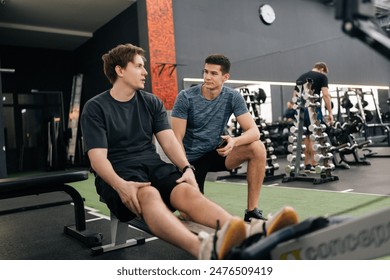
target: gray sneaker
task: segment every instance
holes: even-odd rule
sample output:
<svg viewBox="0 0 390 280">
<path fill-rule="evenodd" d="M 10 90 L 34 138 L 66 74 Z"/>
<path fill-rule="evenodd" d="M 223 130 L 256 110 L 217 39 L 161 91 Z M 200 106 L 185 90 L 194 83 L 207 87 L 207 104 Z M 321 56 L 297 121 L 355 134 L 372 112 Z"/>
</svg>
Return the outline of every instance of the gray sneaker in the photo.
<svg viewBox="0 0 390 280">
<path fill-rule="evenodd" d="M 241 244 L 246 238 L 247 226 L 243 220 L 238 217 L 233 217 L 230 221 L 226 222 L 219 231 L 217 227 L 215 234 L 211 234 L 201 231 L 198 235 L 198 237 L 201 242 L 198 258 L 203 260 L 218 259 L 224 259 L 229 252 L 233 247 Z"/>
</svg>

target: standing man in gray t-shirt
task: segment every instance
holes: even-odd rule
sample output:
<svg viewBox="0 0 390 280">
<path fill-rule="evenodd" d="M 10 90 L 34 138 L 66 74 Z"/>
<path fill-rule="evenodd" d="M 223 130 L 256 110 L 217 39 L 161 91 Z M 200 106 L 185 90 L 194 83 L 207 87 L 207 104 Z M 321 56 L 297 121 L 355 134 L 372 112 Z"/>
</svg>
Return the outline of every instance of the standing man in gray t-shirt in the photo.
<svg viewBox="0 0 390 280">
<path fill-rule="evenodd" d="M 231 77 L 229 73 L 231 63 L 227 57 L 221 54 L 214 54 L 206 57 L 203 73 L 204 83 L 181 91 L 177 97 L 172 113 L 172 127 L 176 136 L 183 146 L 190 162 L 195 168 L 196 179 L 202 194 L 204 190 L 204 182 L 208 172 L 226 171 L 239 167 L 242 163 L 247 162 L 248 196 L 244 219 L 249 222 L 251 218 L 264 219 L 262 211 L 258 209 L 259 196 L 265 173 L 266 152 L 263 143 L 259 140 L 260 133 L 258 128 L 247 108 L 245 100 L 237 90 L 224 86 L 225 82 Z M 225 135 L 224 130 L 232 113 L 245 133 L 237 137 L 232 137 Z"/>
</svg>

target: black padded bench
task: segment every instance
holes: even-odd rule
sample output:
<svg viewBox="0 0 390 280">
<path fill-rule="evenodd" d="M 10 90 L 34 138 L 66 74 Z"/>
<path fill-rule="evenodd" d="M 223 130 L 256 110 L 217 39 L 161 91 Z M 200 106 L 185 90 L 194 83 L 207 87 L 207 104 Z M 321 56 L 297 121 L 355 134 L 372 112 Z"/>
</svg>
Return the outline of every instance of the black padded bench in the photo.
<svg viewBox="0 0 390 280">
<path fill-rule="evenodd" d="M 64 232 L 69 235 L 78 239 L 89 247 L 101 245 L 102 241 L 102 235 L 99 233 L 91 233 L 87 231 L 85 218 L 84 201 L 80 194 L 76 189 L 69 185 L 69 183 L 81 181 L 88 179 L 88 171 L 65 171 L 63 172 L 53 172 L 36 175 L 13 178 L 0 179 L 0 199 L 4 199 L 55 192 L 65 192 L 70 196 L 74 204 L 75 222 L 75 226 L 64 226 Z"/>
</svg>

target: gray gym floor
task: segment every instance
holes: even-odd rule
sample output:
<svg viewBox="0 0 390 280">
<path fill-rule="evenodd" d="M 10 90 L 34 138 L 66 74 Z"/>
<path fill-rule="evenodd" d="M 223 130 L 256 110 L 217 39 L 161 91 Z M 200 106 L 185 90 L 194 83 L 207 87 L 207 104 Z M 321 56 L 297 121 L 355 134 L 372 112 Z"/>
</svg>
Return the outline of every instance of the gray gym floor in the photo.
<svg viewBox="0 0 390 280">
<path fill-rule="evenodd" d="M 93 256 L 90 248 L 74 238 L 64 234 L 64 226 L 74 225 L 74 210 L 72 205 L 68 203 L 67 204 L 43 208 L 39 208 L 26 211 L 16 211 L 13 213 L 4 214 L 0 215 L 0 259 L 17 260 L 99 260 L 103 259 L 112 260 L 130 259 L 139 260 L 147 259 L 152 260 L 167 259 L 193 259 L 191 255 L 149 234 L 137 229 L 130 228 L 129 236 L 146 238 L 145 244 L 103 254 L 104 255 Z M 59 202 L 68 200 L 70 196 L 60 193 L 52 193 L 35 196 L 28 196 L 21 198 L 6 199 L 1 202 L 0 212 L 12 212 L 8 210 L 23 207 L 36 205 L 47 202 Z M 87 231 L 93 233 L 103 233 L 103 244 L 110 243 L 104 237 L 109 237 L 109 220 L 105 217 L 94 214 L 93 210 L 86 209 Z"/>
<path fill-rule="evenodd" d="M 146 237 L 146 244 L 107 253 L 97 256 L 92 256 L 90 248 L 71 237 L 64 234 L 64 226 L 75 224 L 73 206 L 69 202 L 69 197 L 65 194 L 57 193 L 0 200 L 0 259 L 5 260 L 120 260 L 128 259 L 139 260 L 157 260 L 194 259 L 188 253 L 135 228 L 130 231 L 131 236 L 141 236 Z M 336 169 L 332 174 L 339 177 L 339 180 L 322 184 L 315 185 L 310 182 L 295 181 L 284 183 L 279 179 L 265 181 L 265 185 L 276 185 L 288 188 L 307 188 L 323 190 L 343 191 L 372 194 L 390 195 L 389 181 L 390 177 L 389 167 L 390 157 L 367 158 L 371 165 L 365 165 L 351 166 L 349 170 Z M 109 220 L 96 214 L 90 209 L 86 209 L 87 229 L 91 232 L 101 233 L 105 236 L 109 236 Z M 274 174 L 283 173 L 287 160 L 283 157 L 279 157 L 277 161 L 280 165 L 280 170 Z M 390 148 L 375 148 L 379 155 L 390 155 Z M 224 179 L 230 182 L 245 182 L 245 178 L 236 178 L 232 177 Z M 32 207 L 36 205 L 42 205 L 46 203 L 52 203 L 46 207 Z M 31 206 L 32 209 L 26 210 L 26 206 Z M 217 175 L 227 175 L 225 172 Z M 103 238 L 103 243 L 109 242 Z"/>
</svg>

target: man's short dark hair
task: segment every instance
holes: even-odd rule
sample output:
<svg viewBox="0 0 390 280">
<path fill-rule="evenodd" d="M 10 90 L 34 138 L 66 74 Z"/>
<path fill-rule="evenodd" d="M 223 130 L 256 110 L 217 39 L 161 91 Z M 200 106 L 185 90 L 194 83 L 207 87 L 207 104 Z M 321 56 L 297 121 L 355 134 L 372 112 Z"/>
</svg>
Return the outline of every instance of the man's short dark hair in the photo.
<svg viewBox="0 0 390 280">
<path fill-rule="evenodd" d="M 121 44 L 112 49 L 101 57 L 104 63 L 103 70 L 104 68 L 104 73 L 112 85 L 116 81 L 117 75 L 115 69 L 116 66 L 121 66 L 119 67 L 125 68 L 129 62 L 133 62 L 134 56 L 137 54 L 141 55 L 145 61 L 144 53 L 146 52 L 142 48 L 128 43 L 129 44 Z"/>
<path fill-rule="evenodd" d="M 209 55 L 205 60 L 205 65 L 206 63 L 209 64 L 220 65 L 222 74 L 225 74 L 230 72 L 230 68 L 231 64 L 229 59 L 225 56 L 222 54 L 211 54 L 213 55 Z"/>
</svg>

